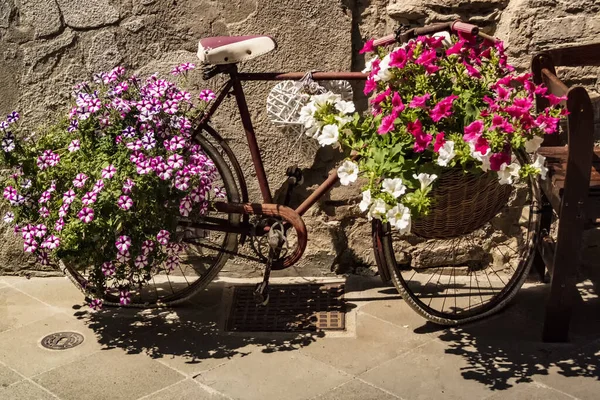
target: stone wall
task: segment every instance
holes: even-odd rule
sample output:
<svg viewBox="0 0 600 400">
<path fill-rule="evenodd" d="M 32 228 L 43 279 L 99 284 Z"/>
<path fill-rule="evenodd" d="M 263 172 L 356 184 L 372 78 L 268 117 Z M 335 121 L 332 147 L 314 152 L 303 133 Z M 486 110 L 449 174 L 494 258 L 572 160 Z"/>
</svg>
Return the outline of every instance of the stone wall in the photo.
<svg viewBox="0 0 600 400">
<path fill-rule="evenodd" d="M 187 61 L 194 62 L 198 39 L 207 36 L 260 33 L 274 36 L 280 45 L 277 51 L 243 66 L 243 70 L 361 70 L 365 60 L 357 54 L 364 38 L 389 33 L 398 22 L 420 24 L 457 18 L 470 19 L 507 41 L 515 65 L 526 69 L 530 55 L 535 51 L 561 45 L 591 41 L 600 36 L 600 7 L 596 0 L 329 0 L 122 0 L 0 0 L 0 114 L 18 109 L 33 126 L 42 122 L 53 112 L 64 107 L 70 87 L 93 73 L 111 68 L 119 64 L 141 73 L 166 72 L 176 63 Z M 358 215 L 352 205 L 358 195 L 358 189 L 337 187 L 307 214 L 306 221 L 310 234 L 306 257 L 293 273 L 308 275 L 325 275 L 349 271 L 372 273 L 373 258 L 370 243 L 370 225 Z M 336 152 L 326 149 L 307 155 L 297 151 L 295 140 L 272 126 L 266 118 L 263 107 L 272 83 L 249 83 L 246 88 L 252 116 L 256 126 L 272 190 L 276 190 L 283 180 L 286 166 L 296 164 L 305 169 L 306 183 L 297 191 L 300 196 L 314 189 L 340 157 Z M 234 114 L 233 104 L 228 104 L 212 123 L 230 142 L 246 171 L 252 170 L 238 118 Z M 0 273 L 22 273 L 40 269 L 24 257 L 12 233 L 3 229 L 0 247 Z M 598 82 L 598 71 L 590 69 L 567 71 L 570 82 L 585 84 L 595 92 Z M 233 275 L 255 274 L 257 267 L 239 261 L 230 264 L 226 269 Z M 218 81 L 205 83 L 197 76 L 189 83 L 196 88 L 218 86 Z M 253 199 L 260 200 L 251 173 L 249 178 Z"/>
</svg>

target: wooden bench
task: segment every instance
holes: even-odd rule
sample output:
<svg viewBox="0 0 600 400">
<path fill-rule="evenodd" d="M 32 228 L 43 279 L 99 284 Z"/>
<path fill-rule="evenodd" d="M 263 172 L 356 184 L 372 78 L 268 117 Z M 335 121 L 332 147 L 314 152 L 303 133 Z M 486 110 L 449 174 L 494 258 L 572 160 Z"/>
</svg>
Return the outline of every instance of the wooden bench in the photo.
<svg viewBox="0 0 600 400">
<path fill-rule="evenodd" d="M 557 76 L 555 66 L 600 66 L 600 43 L 546 51 L 536 55 L 531 64 L 534 82 L 538 84 L 543 83 L 548 87 L 548 92 L 560 96 L 567 95 L 567 99 L 563 104 L 570 113 L 567 118 L 566 143 L 561 142 L 561 135 L 547 136 L 538 153 L 547 157 L 548 176 L 546 180 L 541 181 L 543 194 L 541 238 L 535 260 L 535 266 L 544 275 L 546 267 L 551 277 L 551 290 L 547 301 L 542 340 L 552 342 L 563 342 L 568 340 L 569 327 L 572 311 L 579 300 L 576 287 L 578 267 L 581 263 L 581 252 L 583 231 L 588 223 L 600 223 L 600 147 L 594 147 L 594 118 L 592 104 L 586 90 L 581 86 L 568 87 Z M 554 213 L 559 217 L 556 242 L 549 235 Z M 539 112 L 548 105 L 547 99 L 537 96 L 536 106 Z"/>
</svg>

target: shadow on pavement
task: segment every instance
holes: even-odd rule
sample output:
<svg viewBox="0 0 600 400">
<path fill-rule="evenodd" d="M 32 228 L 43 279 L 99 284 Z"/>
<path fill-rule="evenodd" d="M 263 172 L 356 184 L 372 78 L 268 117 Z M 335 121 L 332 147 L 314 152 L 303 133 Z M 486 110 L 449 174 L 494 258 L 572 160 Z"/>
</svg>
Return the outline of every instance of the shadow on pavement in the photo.
<svg viewBox="0 0 600 400">
<path fill-rule="evenodd" d="M 519 383 L 540 380 L 540 376 L 547 376 L 549 381 L 554 380 L 557 375 L 567 377 L 585 377 L 600 380 L 600 302 L 596 295 L 590 297 L 578 306 L 571 324 L 571 343 L 559 344 L 542 343 L 541 336 L 547 286 L 537 286 L 521 290 L 507 311 L 483 321 L 459 327 L 455 327 L 443 330 L 439 336 L 446 346 L 446 353 L 462 357 L 467 363 L 461 373 L 464 379 L 478 381 L 493 390 L 505 390 Z M 423 333 L 435 331 L 427 324 L 415 330 Z M 593 285 L 580 287 L 584 300 L 586 291 L 593 291 Z"/>
</svg>

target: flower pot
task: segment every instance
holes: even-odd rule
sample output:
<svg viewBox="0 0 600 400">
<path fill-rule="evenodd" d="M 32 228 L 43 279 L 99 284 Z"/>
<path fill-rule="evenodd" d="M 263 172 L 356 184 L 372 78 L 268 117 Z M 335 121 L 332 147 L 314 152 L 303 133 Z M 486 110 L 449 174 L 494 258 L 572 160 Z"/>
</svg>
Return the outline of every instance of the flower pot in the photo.
<svg viewBox="0 0 600 400">
<path fill-rule="evenodd" d="M 444 239 L 464 235 L 472 232 L 489 222 L 508 202 L 512 189 L 512 185 L 502 185 L 498 182 L 498 178 L 491 172 L 476 174 L 457 169 L 451 169 L 443 172 L 431 194 L 433 201 L 429 214 L 414 220 L 411 231 L 415 234 L 425 238 Z"/>
</svg>

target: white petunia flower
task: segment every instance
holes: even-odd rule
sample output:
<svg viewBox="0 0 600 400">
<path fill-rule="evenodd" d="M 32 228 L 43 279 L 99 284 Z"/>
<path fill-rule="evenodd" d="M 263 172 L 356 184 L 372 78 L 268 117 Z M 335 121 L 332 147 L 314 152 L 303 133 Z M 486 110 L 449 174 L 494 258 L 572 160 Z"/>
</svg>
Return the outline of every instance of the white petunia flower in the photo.
<svg viewBox="0 0 600 400">
<path fill-rule="evenodd" d="M 431 185 L 431 183 L 437 179 L 437 175 L 433 174 L 420 173 L 417 175 L 418 174 L 413 174 L 413 178 L 418 179 L 421 185 L 421 189 L 422 191 L 430 185 Z"/>
<path fill-rule="evenodd" d="M 406 207 L 400 203 L 399 203 L 388 211 L 387 215 L 389 223 L 398 230 L 401 234 L 410 232 L 411 226 L 411 220 L 410 209 Z"/>
<path fill-rule="evenodd" d="M 531 153 L 533 153 L 537 151 L 541 145 L 544 139 L 543 137 L 535 136 L 533 138 L 525 142 L 525 148 L 526 152 Z"/>
<path fill-rule="evenodd" d="M 508 165 L 504 162 L 497 172 L 500 184 L 512 184 L 518 179 L 519 175 L 520 165 L 516 163 L 512 163 Z"/>
<path fill-rule="evenodd" d="M 341 100 L 337 102 L 336 101 L 335 107 L 337 110 L 344 114 L 350 114 L 354 112 L 355 112 L 355 106 L 353 102 L 351 101 L 345 101 Z"/>
<path fill-rule="evenodd" d="M 475 150 L 475 146 L 474 146 L 473 142 L 469 142 L 468 144 L 470 148 L 470 152 L 472 157 L 477 160 L 481 162 L 483 164 L 479 167 L 483 170 L 482 171 L 486 172 L 490 170 L 490 161 L 489 159 L 491 154 L 491 150 L 492 149 L 488 148 L 485 154 Z"/>
<path fill-rule="evenodd" d="M 337 169 L 338 176 L 342 185 L 346 186 L 356 181 L 358 177 L 359 168 L 357 164 L 351 161 L 347 160 Z"/>
<path fill-rule="evenodd" d="M 382 60 L 379 66 L 381 68 L 380 69 L 375 77 L 375 81 L 379 81 L 380 80 L 386 82 L 390 80 L 393 76 L 389 69 L 390 69 L 389 62 L 390 64 L 391 58 L 390 54 L 387 54 Z"/>
<path fill-rule="evenodd" d="M 402 179 L 398 178 L 391 179 L 387 178 L 383 180 L 382 187 L 382 192 L 390 193 L 394 198 L 398 198 L 406 192 L 406 186 L 403 184 Z"/>
<path fill-rule="evenodd" d="M 370 60 L 366 62 L 365 67 L 362 71 L 362 73 L 369 73 L 371 70 L 372 72 L 372 67 L 374 62 L 380 58 L 377 55 Z"/>
<path fill-rule="evenodd" d="M 314 115 L 317 109 L 314 102 L 311 101 L 307 104 L 301 108 L 299 118 L 300 123 L 304 124 L 305 128 L 309 128 L 313 126 L 315 122 Z"/>
<path fill-rule="evenodd" d="M 545 166 L 545 159 L 547 159 L 543 156 L 538 154 L 536 160 L 532 166 L 540 170 L 540 175 L 543 180 L 545 180 L 547 175 L 548 170 Z"/>
<path fill-rule="evenodd" d="M 438 165 L 446 167 L 450 161 L 454 158 L 456 154 L 454 151 L 454 141 L 446 141 L 443 146 L 439 149 L 437 163 Z"/>
<path fill-rule="evenodd" d="M 343 128 L 347 123 L 352 122 L 354 118 L 351 116 L 336 116 L 335 118 Z"/>
<path fill-rule="evenodd" d="M 339 134 L 339 130 L 337 125 L 328 124 L 324 126 L 321 131 L 321 134 L 317 138 L 319 144 L 323 147 L 327 145 L 332 145 L 338 143 Z"/>
<path fill-rule="evenodd" d="M 369 221 L 373 219 L 373 218 L 377 219 L 381 219 L 381 217 L 385 215 L 387 210 L 387 206 L 385 202 L 381 199 L 375 199 L 372 204 L 367 215 Z"/>
<path fill-rule="evenodd" d="M 329 92 L 322 94 L 312 96 L 312 100 L 316 106 L 318 108 L 330 103 L 334 104 L 340 101 L 341 101 L 341 96 L 330 91 Z"/>
<path fill-rule="evenodd" d="M 316 139 L 319 136 L 322 125 L 322 121 L 314 121 L 314 124 L 310 127 L 305 130 L 305 134 L 308 136 Z"/>
<path fill-rule="evenodd" d="M 368 209 L 371 204 L 371 194 L 370 189 L 366 189 L 368 190 L 362 192 L 362 199 L 359 205 L 360 211 L 364 212 Z"/>
</svg>

